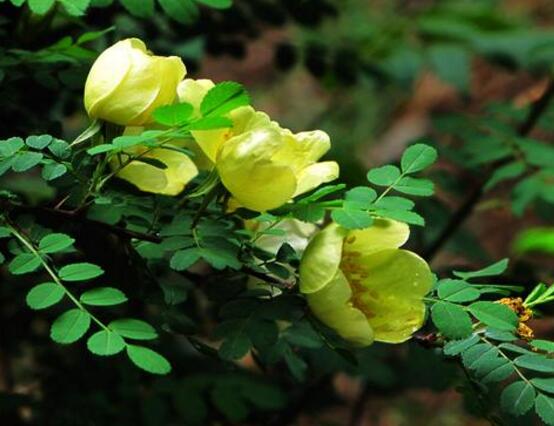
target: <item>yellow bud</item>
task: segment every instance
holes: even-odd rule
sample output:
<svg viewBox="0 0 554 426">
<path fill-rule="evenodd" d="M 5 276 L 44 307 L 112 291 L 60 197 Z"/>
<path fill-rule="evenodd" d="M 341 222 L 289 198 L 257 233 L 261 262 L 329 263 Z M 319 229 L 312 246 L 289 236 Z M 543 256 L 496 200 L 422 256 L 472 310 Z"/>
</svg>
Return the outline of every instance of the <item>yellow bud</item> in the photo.
<svg viewBox="0 0 554 426">
<path fill-rule="evenodd" d="M 131 38 L 119 42 L 102 52 L 93 65 L 88 75 L 85 87 L 84 99 L 85 107 L 90 117 L 94 119 L 100 119 L 120 125 L 135 126 L 143 125 L 152 121 L 151 114 L 157 107 L 173 103 L 177 94 L 177 86 L 186 74 L 186 69 L 181 59 L 175 56 L 167 57 L 155 56 L 150 53 L 142 41 L 135 38 Z"/>
</svg>

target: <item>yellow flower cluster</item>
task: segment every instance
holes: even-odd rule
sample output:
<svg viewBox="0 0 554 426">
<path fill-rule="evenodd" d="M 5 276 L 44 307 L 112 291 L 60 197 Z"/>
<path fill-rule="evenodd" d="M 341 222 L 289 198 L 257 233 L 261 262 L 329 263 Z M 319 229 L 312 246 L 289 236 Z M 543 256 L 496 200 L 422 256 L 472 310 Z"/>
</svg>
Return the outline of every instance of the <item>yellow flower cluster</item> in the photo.
<svg viewBox="0 0 554 426">
<path fill-rule="evenodd" d="M 330 148 L 329 136 L 321 131 L 294 133 L 281 127 L 264 113 L 249 107 L 240 107 L 227 114 L 233 124 L 231 128 L 219 130 L 193 131 L 191 140 L 172 140 L 168 147 L 186 147 L 195 153 L 193 161 L 183 153 L 162 147 L 149 151 L 145 156 L 162 162 L 168 167 L 162 170 L 148 163 L 133 161 L 117 174 L 143 191 L 175 196 L 184 190 L 185 185 L 197 175 L 199 169 L 217 170 L 223 184 L 233 196 L 234 205 L 261 212 L 279 207 L 298 195 L 311 190 L 338 177 L 339 169 L 336 162 L 317 162 Z M 84 99 L 87 112 L 91 118 L 100 119 L 127 127 L 125 134 L 140 133 L 153 122 L 152 112 L 160 106 L 186 102 L 194 106 L 193 116 L 200 117 L 200 105 L 204 97 L 214 85 L 213 81 L 185 79 L 186 69 L 180 58 L 154 56 L 146 48 L 143 42 L 137 39 L 128 39 L 119 42 L 104 51 L 93 65 L 86 82 Z M 131 148 L 133 154 L 144 152 L 145 148 Z"/>
</svg>

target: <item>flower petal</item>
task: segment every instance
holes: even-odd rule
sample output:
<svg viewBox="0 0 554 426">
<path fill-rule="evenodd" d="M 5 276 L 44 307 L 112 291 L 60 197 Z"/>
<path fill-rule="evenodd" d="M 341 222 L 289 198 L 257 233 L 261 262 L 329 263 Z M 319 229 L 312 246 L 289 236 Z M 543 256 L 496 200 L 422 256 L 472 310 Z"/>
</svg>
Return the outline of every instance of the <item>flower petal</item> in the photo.
<svg viewBox="0 0 554 426">
<path fill-rule="evenodd" d="M 296 186 L 296 178 L 290 168 L 285 165 L 276 164 L 271 161 L 271 156 L 279 146 L 280 140 L 280 134 L 269 128 L 265 128 L 246 133 L 231 139 L 222 146 L 216 161 L 217 169 L 224 185 L 240 204 L 249 209 L 256 211 L 265 211 L 279 207 L 287 202 L 295 192 Z"/>
<path fill-rule="evenodd" d="M 401 222 L 385 219 L 376 219 L 371 227 L 360 230 L 353 230 L 349 232 L 344 249 L 346 253 L 357 252 L 366 255 L 387 249 L 399 248 L 408 240 L 410 233 L 409 226 Z"/>
<path fill-rule="evenodd" d="M 193 117 L 201 117 L 200 106 L 204 97 L 208 92 L 212 88 L 215 86 L 214 81 L 207 79 L 185 79 L 178 84 L 177 91 L 179 102 L 185 102 L 190 104 L 194 107 Z"/>
<path fill-rule="evenodd" d="M 432 274 L 428 264 L 421 258 L 412 252 L 404 250 L 393 249 L 381 251 L 359 259 L 359 263 L 363 265 L 368 273 L 368 277 L 362 281 L 363 290 L 357 296 L 363 305 L 370 324 L 374 331 L 376 341 L 392 343 L 400 343 L 409 339 L 413 333 L 422 326 L 425 314 L 425 306 L 422 299 L 430 290 L 432 285 Z"/>
<path fill-rule="evenodd" d="M 330 161 L 328 162 L 322 162 L 313 164 L 305 168 L 297 175 L 298 183 L 297 189 L 294 195 L 295 197 L 311 190 L 319 186 L 323 183 L 326 183 L 335 180 L 339 175 L 339 166 L 336 162 Z"/>
<path fill-rule="evenodd" d="M 307 295 L 309 307 L 317 318 L 329 327 L 335 330 L 340 336 L 356 345 L 363 346 L 369 346 L 373 341 L 373 332 L 364 314 L 359 310 L 353 307 L 348 303 L 352 295 L 350 287 L 346 279 L 339 269 L 332 279 L 325 287 L 318 291 Z"/>
<path fill-rule="evenodd" d="M 276 128 L 272 123 L 269 117 L 266 113 L 256 111 L 251 107 L 248 106 L 235 109 L 229 113 L 229 117 L 233 123 L 233 128 L 196 131 L 192 132 L 193 137 L 209 159 L 215 164 L 218 153 L 224 143 L 234 137 L 239 136 L 244 133 L 255 130 L 269 127 Z"/>
<path fill-rule="evenodd" d="M 330 139 L 328 134 L 319 130 L 294 134 L 289 129 L 280 129 L 283 135 L 283 143 L 281 148 L 275 157 L 275 161 L 280 161 L 289 164 L 298 175 L 303 169 L 319 160 L 330 148 Z"/>
<path fill-rule="evenodd" d="M 316 235 L 309 244 L 302 258 L 299 270 L 300 278 L 300 291 L 303 293 L 313 293 L 318 291 L 325 287 L 333 278 L 336 274 L 341 261 L 343 241 L 347 231 L 335 224 L 331 224 Z"/>
<path fill-rule="evenodd" d="M 151 112 L 159 106 L 172 103 L 176 96 L 176 86 L 186 73 L 186 69 L 181 59 L 176 57 L 163 57 L 151 55 L 142 41 L 138 39 L 128 39 L 116 44 L 101 54 L 91 69 L 87 81 L 85 89 L 85 105 L 89 114 L 93 118 L 100 118 L 121 125 L 141 125 L 151 121 Z"/>
<path fill-rule="evenodd" d="M 159 160 L 168 167 L 165 169 L 161 169 L 149 164 L 138 161 L 133 161 L 117 173 L 118 177 L 127 181 L 134 185 L 142 191 L 172 196 L 177 195 L 182 192 L 186 184 L 192 180 L 198 173 L 197 168 L 189 157 L 182 153 L 161 148 L 157 148 L 144 155 L 144 157 Z"/>
</svg>

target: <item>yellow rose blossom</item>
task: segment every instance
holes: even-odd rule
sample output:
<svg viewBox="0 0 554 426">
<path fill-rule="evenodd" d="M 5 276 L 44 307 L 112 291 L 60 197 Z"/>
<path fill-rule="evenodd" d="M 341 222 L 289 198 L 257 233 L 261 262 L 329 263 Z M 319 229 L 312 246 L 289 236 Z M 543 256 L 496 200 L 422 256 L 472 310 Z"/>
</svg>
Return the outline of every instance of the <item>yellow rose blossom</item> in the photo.
<svg viewBox="0 0 554 426">
<path fill-rule="evenodd" d="M 215 166 L 224 185 L 234 197 L 232 205 L 239 205 L 255 211 L 265 211 L 280 207 L 294 197 L 309 191 L 324 183 L 336 179 L 340 171 L 337 162 L 317 162 L 330 148 L 329 136 L 324 131 L 316 131 L 293 134 L 290 130 L 282 128 L 265 113 L 257 111 L 250 107 L 241 107 L 231 111 L 228 115 L 234 125 L 230 128 L 205 131 L 193 131 L 192 136 L 209 162 Z M 179 101 L 191 103 L 198 115 L 202 99 L 214 84 L 209 80 L 194 80 L 186 79 L 178 87 Z"/>
<path fill-rule="evenodd" d="M 166 168 L 162 169 L 140 161 L 132 161 L 120 170 L 117 174 L 118 177 L 134 185 L 142 191 L 172 196 L 177 195 L 183 191 L 186 184 L 192 180 L 198 173 L 198 169 L 192 160 L 186 154 L 173 150 L 167 148 L 175 147 L 180 145 L 178 140 L 165 144 L 166 148 L 156 148 L 151 150 L 144 146 L 137 146 L 126 150 L 126 154 L 135 155 L 143 153 L 143 157 L 156 160 L 165 164 Z M 132 135 L 141 134 L 144 129 L 140 127 L 128 127 L 125 131 L 124 135 Z M 115 157 L 110 164 L 113 169 L 120 167 L 120 161 Z M 123 156 L 124 162 L 126 156 Z"/>
<path fill-rule="evenodd" d="M 409 227 L 402 223 L 382 219 L 376 221 L 372 227 L 361 230 L 347 230 L 335 224 L 331 224 L 315 236 L 304 253 L 300 267 L 300 291 L 306 295 L 309 306 L 315 316 L 345 339 L 359 346 L 368 346 L 374 341 L 398 343 L 408 340 L 414 332 L 422 326 L 425 314 L 424 295 L 428 293 L 432 285 L 432 275 L 427 263 L 413 252 L 399 249 L 409 238 Z"/>
<path fill-rule="evenodd" d="M 96 119 L 102 119 L 119 125 L 134 126 L 142 125 L 152 121 L 151 114 L 157 107 L 173 103 L 177 95 L 176 90 L 179 83 L 186 74 L 186 69 L 181 59 L 175 56 L 167 57 L 155 56 L 150 53 L 142 41 L 135 38 L 130 38 L 119 42 L 102 52 L 93 65 L 88 75 L 85 87 L 84 99 L 85 107 L 90 117 Z"/>
</svg>

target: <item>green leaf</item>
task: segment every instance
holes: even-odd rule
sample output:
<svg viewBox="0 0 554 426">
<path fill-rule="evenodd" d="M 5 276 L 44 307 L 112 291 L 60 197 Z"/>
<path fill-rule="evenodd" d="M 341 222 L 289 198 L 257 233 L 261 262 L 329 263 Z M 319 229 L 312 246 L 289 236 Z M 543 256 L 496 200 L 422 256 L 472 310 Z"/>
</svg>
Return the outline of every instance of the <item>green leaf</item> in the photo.
<svg viewBox="0 0 554 426">
<path fill-rule="evenodd" d="M 61 344 L 69 344 L 78 340 L 86 333 L 90 326 L 91 318 L 89 314 L 79 309 L 72 309 L 67 311 L 56 319 L 52 325 L 50 335 L 53 340 Z"/>
<path fill-rule="evenodd" d="M 77 263 L 62 267 L 59 271 L 59 277 L 64 281 L 74 282 L 75 281 L 83 281 L 92 279 L 102 275 L 104 273 L 103 269 L 98 266 L 94 264 L 88 263 Z"/>
<path fill-rule="evenodd" d="M 190 248 L 188 249 L 180 250 L 173 255 L 170 261 L 170 267 L 177 271 L 182 271 L 186 270 L 198 261 L 202 255 L 202 253 L 199 249 L 195 248 Z"/>
<path fill-rule="evenodd" d="M 540 252 L 552 254 L 554 253 L 554 228 L 540 227 L 542 228 L 533 228 L 525 230 L 517 236 L 513 245 L 514 251 L 519 254 L 530 252 Z"/>
<path fill-rule="evenodd" d="M 458 355 L 479 342 L 479 336 L 473 333 L 470 337 L 460 340 L 454 340 L 447 342 L 444 346 L 443 350 L 444 354 L 450 356 L 454 356 Z"/>
<path fill-rule="evenodd" d="M 39 164 L 43 158 L 43 156 L 41 153 L 26 151 L 27 152 L 22 152 L 17 155 L 14 160 L 12 164 L 12 169 L 16 172 L 22 172 L 26 171 Z"/>
<path fill-rule="evenodd" d="M 148 18 L 152 16 L 154 12 L 154 0 L 120 0 L 120 3 L 133 15 L 140 18 Z"/>
<path fill-rule="evenodd" d="M 211 399 L 214 405 L 230 422 L 235 424 L 238 423 L 243 424 L 244 420 L 248 417 L 249 409 L 239 392 L 238 393 L 235 385 L 222 382 L 217 382 L 211 393 Z"/>
<path fill-rule="evenodd" d="M 13 137 L 6 140 L 0 142 L 0 156 L 5 157 L 10 157 L 12 156 L 25 146 L 24 140 L 18 137 Z"/>
<path fill-rule="evenodd" d="M 495 187 L 499 183 L 503 181 L 516 178 L 525 172 L 526 168 L 525 163 L 516 161 L 507 164 L 495 170 L 493 174 L 484 187 L 485 190 L 487 191 Z"/>
<path fill-rule="evenodd" d="M 517 340 L 518 338 L 514 333 L 515 330 L 510 332 L 511 331 L 507 331 L 497 330 L 493 328 L 487 328 L 485 332 L 485 336 L 490 339 L 502 342 L 511 342 Z"/>
<path fill-rule="evenodd" d="M 243 87 L 243 86 L 235 82 L 222 82 L 211 88 L 202 101 L 200 109 L 203 116 L 212 115 L 223 115 L 239 107 L 249 105 L 251 99 Z"/>
<path fill-rule="evenodd" d="M 89 351 L 97 355 L 106 356 L 114 355 L 122 351 L 125 347 L 125 342 L 119 334 L 107 330 L 103 330 L 94 334 L 88 339 L 87 344 Z"/>
<path fill-rule="evenodd" d="M 486 343 L 480 343 L 473 346 L 466 350 L 462 354 L 462 361 L 464 365 L 468 368 L 474 369 L 478 368 L 481 363 L 485 360 L 489 359 L 494 359 L 498 356 L 499 352 L 496 347 Z"/>
<path fill-rule="evenodd" d="M 98 288 L 92 289 L 84 293 L 80 297 L 80 301 L 85 304 L 89 305 L 98 306 L 108 306 L 117 305 L 125 302 L 128 300 L 124 293 L 119 290 L 115 288 L 109 287 L 102 287 Z"/>
<path fill-rule="evenodd" d="M 367 228 L 372 225 L 373 219 L 370 214 L 366 211 L 358 210 L 352 210 L 340 209 L 338 210 L 333 210 L 331 214 L 332 219 L 338 224 L 345 228 L 350 229 L 362 229 Z"/>
<path fill-rule="evenodd" d="M 45 180 L 50 181 L 62 176 L 67 172 L 67 168 L 64 164 L 59 164 L 52 162 L 48 162 L 50 163 L 45 164 L 42 170 L 42 176 Z"/>
<path fill-rule="evenodd" d="M 32 309 L 38 310 L 47 308 L 56 304 L 61 301 L 65 293 L 62 287 L 55 283 L 43 283 L 32 288 L 28 293 L 26 299 L 27 305 Z"/>
<path fill-rule="evenodd" d="M 425 169 L 433 164 L 437 159 L 438 154 L 435 148 L 425 144 L 419 143 L 420 144 L 415 144 L 406 149 L 401 158 L 401 168 L 403 173 L 408 174 L 414 173 Z"/>
<path fill-rule="evenodd" d="M 15 275 L 19 275 L 28 273 L 33 272 L 41 265 L 41 259 L 38 257 L 31 253 L 23 253 L 16 256 L 9 264 L 8 269 L 11 273 Z"/>
<path fill-rule="evenodd" d="M 75 16 L 80 16 L 84 15 L 90 3 L 90 0 L 58 0 L 64 7 L 68 14 Z"/>
<path fill-rule="evenodd" d="M 431 66 L 441 80 L 454 86 L 460 90 L 465 92 L 469 89 L 471 70 L 471 58 L 468 49 L 458 44 L 433 44 L 428 51 Z"/>
<path fill-rule="evenodd" d="M 477 289 L 470 286 L 467 282 L 460 280 L 446 279 L 439 281 L 438 294 L 439 298 L 448 301 L 458 303 L 469 302 L 477 299 L 480 297 L 480 293 Z"/>
<path fill-rule="evenodd" d="M 535 391 L 532 385 L 522 381 L 516 381 L 505 388 L 501 395 L 501 405 L 504 411 L 517 416 L 523 415 L 530 410 L 534 403 L 535 395 Z"/>
<path fill-rule="evenodd" d="M 506 360 L 501 358 L 496 358 L 504 361 L 504 363 L 500 363 L 492 369 L 480 379 L 482 383 L 486 384 L 489 383 L 501 382 L 511 376 L 514 372 L 512 364 Z"/>
<path fill-rule="evenodd" d="M 398 167 L 391 165 L 388 165 L 377 168 L 371 169 L 367 174 L 367 178 L 370 183 L 380 186 L 392 186 L 400 178 L 401 174 L 400 170 Z"/>
<path fill-rule="evenodd" d="M 412 210 L 415 205 L 413 201 L 407 198 L 395 196 L 386 196 L 375 202 L 374 206 L 381 209 L 390 210 L 394 210 L 407 211 Z"/>
<path fill-rule="evenodd" d="M 192 0 L 158 0 L 159 4 L 167 15 L 171 18 L 183 24 L 188 25 L 194 23 L 198 16 L 198 9 L 195 4 Z"/>
<path fill-rule="evenodd" d="M 463 352 L 462 357 L 463 364 L 468 368 L 479 371 L 482 373 L 490 371 L 496 367 L 496 359 L 498 359 L 499 350 L 494 346 L 485 343 L 481 343 L 474 346 Z"/>
<path fill-rule="evenodd" d="M 554 353 L 554 342 L 545 340 L 535 339 L 530 342 L 531 346 L 540 350 L 550 353 Z"/>
<path fill-rule="evenodd" d="M 243 332 L 239 332 L 228 335 L 220 347 L 218 352 L 220 357 L 225 360 L 235 360 L 243 358 L 247 354 L 251 347 L 252 343 L 249 337 Z"/>
<path fill-rule="evenodd" d="M 74 239 L 69 236 L 65 234 L 59 233 L 53 233 L 55 234 L 50 234 L 41 239 L 39 246 L 39 251 L 46 254 L 59 252 L 71 246 L 75 241 Z"/>
<path fill-rule="evenodd" d="M 233 123 L 230 119 L 226 117 L 222 117 L 218 116 L 219 117 L 205 117 L 193 122 L 187 126 L 187 130 L 207 130 L 228 128 L 232 127 Z"/>
<path fill-rule="evenodd" d="M 542 355 L 536 354 L 531 355 L 524 355 L 517 357 L 514 361 L 515 364 L 520 367 L 535 371 L 550 373 L 554 373 L 554 359 L 549 359 Z"/>
<path fill-rule="evenodd" d="M 124 337 L 137 340 L 151 340 L 158 337 L 156 330 L 149 324 L 143 321 L 129 318 L 130 319 L 120 319 L 112 321 L 108 326 L 110 329 Z"/>
<path fill-rule="evenodd" d="M 518 317 L 511 309 L 504 305 L 492 302 L 479 301 L 471 304 L 468 308 L 471 314 L 481 322 L 496 329 L 504 331 L 513 331 L 518 324 Z"/>
<path fill-rule="evenodd" d="M 400 179 L 400 181 L 393 187 L 396 191 L 411 195 L 418 196 L 430 196 L 434 194 L 434 186 L 433 182 L 427 179 L 413 178 L 408 176 Z"/>
<path fill-rule="evenodd" d="M 472 278 L 483 277 L 487 277 L 500 275 L 504 273 L 507 269 L 509 260 L 507 258 L 499 261 L 491 265 L 477 271 L 468 272 L 454 271 L 453 274 L 458 277 L 467 280 Z"/>
<path fill-rule="evenodd" d="M 3 227 L 0 226 L 0 239 L 2 238 L 6 238 L 11 237 L 11 232 L 9 228 Z"/>
<path fill-rule="evenodd" d="M 171 127 L 179 126 L 187 122 L 193 112 L 193 106 L 188 103 L 178 103 L 180 104 L 169 105 L 160 107 L 156 109 L 153 113 L 154 120 L 158 123 Z"/>
<path fill-rule="evenodd" d="M 420 226 L 424 226 L 425 222 L 424 218 L 417 213 L 412 211 L 390 210 L 378 209 L 373 212 L 379 216 L 396 220 L 410 224 Z"/>
<path fill-rule="evenodd" d="M 201 3 L 214 8 L 220 9 L 224 9 L 228 8 L 232 6 L 232 0 L 195 0 L 199 3 Z"/>
<path fill-rule="evenodd" d="M 51 143 L 53 139 L 52 136 L 48 135 L 33 135 L 28 137 L 27 136 L 26 142 L 25 140 L 26 145 L 32 148 L 39 150 L 41 150 L 45 148 Z M 51 0 L 46 0 L 49 1 Z"/>
<path fill-rule="evenodd" d="M 550 425 L 554 425 L 554 398 L 552 398 L 542 394 L 540 394 L 535 401 L 535 410 L 538 416 L 542 419 L 545 424 Z"/>
<path fill-rule="evenodd" d="M 505 350 L 515 353 L 522 354 L 532 354 L 534 353 L 520 346 L 510 343 L 503 343 L 499 345 L 499 348 Z"/>
<path fill-rule="evenodd" d="M 117 149 L 118 148 L 111 144 L 101 144 L 87 150 L 87 153 L 92 156 L 107 152 L 112 151 Z"/>
<path fill-rule="evenodd" d="M 371 204 L 377 197 L 376 191 L 371 188 L 367 187 L 356 187 L 346 192 L 345 196 L 345 200 L 348 201 L 349 205 L 356 205 L 360 209 L 365 209 L 369 208 Z"/>
<path fill-rule="evenodd" d="M 60 159 L 67 158 L 71 153 L 71 148 L 70 148 L 68 143 L 62 140 L 58 139 L 54 139 L 50 144 L 48 147 L 48 149 L 52 154 L 58 158 L 62 158 Z"/>
<path fill-rule="evenodd" d="M 531 378 L 531 383 L 538 388 L 542 390 L 550 393 L 554 393 L 554 378 L 533 378 L 532 380 Z"/>
<path fill-rule="evenodd" d="M 460 306 L 446 302 L 439 302 L 434 304 L 431 310 L 431 317 L 433 322 L 442 334 L 451 339 L 460 339 L 469 336 L 472 332 L 472 323 L 470 317 Z"/>
<path fill-rule="evenodd" d="M 127 353 L 132 362 L 141 369 L 153 374 L 165 375 L 171 372 L 171 366 L 167 359 L 158 353 L 148 348 L 134 345 L 127 345 Z"/>
<path fill-rule="evenodd" d="M 44 15 L 53 5 L 55 1 L 56 0 L 28 0 L 28 3 L 29 7 L 33 13 L 35 13 L 39 15 Z"/>
</svg>

